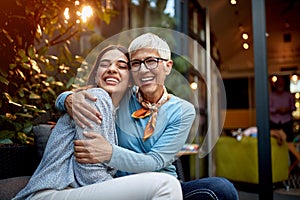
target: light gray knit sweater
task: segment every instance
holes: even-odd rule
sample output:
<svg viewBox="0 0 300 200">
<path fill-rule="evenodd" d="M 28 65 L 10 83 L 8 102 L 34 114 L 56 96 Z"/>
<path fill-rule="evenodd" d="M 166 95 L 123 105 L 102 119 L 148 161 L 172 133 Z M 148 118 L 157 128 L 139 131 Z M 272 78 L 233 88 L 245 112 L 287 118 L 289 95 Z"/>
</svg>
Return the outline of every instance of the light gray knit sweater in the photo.
<svg viewBox="0 0 300 200">
<path fill-rule="evenodd" d="M 112 177 L 116 171 L 109 167 L 104 163 L 94 164 L 81 164 L 75 161 L 74 158 L 73 139 L 83 139 L 83 129 L 79 128 L 68 114 L 64 114 L 58 121 L 53 129 L 44 152 L 42 160 L 26 186 L 16 196 L 13 200 L 22 199 L 29 199 L 36 192 L 46 189 L 52 189 L 61 190 L 67 187 L 78 187 L 108 180 L 113 178 Z M 99 110 L 103 117 L 101 125 L 94 124 L 94 131 L 102 135 L 112 144 L 117 144 L 117 137 L 115 129 L 115 110 L 111 99 L 106 91 L 100 88 L 92 88 L 87 90 L 98 98 L 96 102 L 89 102 Z"/>
</svg>

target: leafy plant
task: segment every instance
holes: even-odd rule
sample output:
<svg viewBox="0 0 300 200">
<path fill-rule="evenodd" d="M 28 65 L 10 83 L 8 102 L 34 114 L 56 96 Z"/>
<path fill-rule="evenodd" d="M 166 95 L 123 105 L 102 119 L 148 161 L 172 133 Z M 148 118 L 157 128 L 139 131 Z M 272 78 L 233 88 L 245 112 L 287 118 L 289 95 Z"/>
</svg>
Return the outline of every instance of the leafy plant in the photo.
<svg viewBox="0 0 300 200">
<path fill-rule="evenodd" d="M 58 114 L 54 108 L 55 100 L 58 94 L 70 88 L 72 85 L 77 69 L 83 60 L 82 55 L 76 55 L 72 50 L 72 44 L 77 43 L 82 33 L 90 31 L 102 20 L 109 24 L 110 17 L 116 15 L 115 11 L 108 9 L 100 2 L 104 1 L 92 0 L 88 1 L 89 5 L 93 8 L 94 14 L 90 21 L 83 22 L 83 18 L 77 14 L 86 2 L 82 1 L 60 0 L 4 0 L 0 2 L 0 52 L 2 61 L 0 65 L 0 143 L 10 143 L 33 144 L 33 136 L 32 129 L 38 118 L 44 116 L 46 121 L 55 121 Z M 64 16 L 68 10 L 68 17 Z"/>
</svg>

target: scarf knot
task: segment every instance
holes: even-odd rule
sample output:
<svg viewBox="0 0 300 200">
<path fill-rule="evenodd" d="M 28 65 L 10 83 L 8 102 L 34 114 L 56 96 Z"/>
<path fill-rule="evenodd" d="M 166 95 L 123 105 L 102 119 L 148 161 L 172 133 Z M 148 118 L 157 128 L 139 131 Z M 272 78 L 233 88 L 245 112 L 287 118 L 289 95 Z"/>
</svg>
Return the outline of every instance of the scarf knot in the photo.
<svg viewBox="0 0 300 200">
<path fill-rule="evenodd" d="M 156 103 L 152 103 L 148 101 L 144 100 L 141 93 L 138 88 L 136 95 L 139 102 L 142 106 L 143 107 L 139 109 L 134 112 L 133 112 L 131 116 L 134 118 L 144 118 L 148 116 L 150 116 L 150 118 L 146 126 L 144 131 L 144 135 L 143 139 L 144 141 L 148 139 L 153 133 L 156 125 L 156 121 L 159 107 L 161 106 L 169 100 L 171 96 L 167 91 L 165 87 L 164 88 L 164 92 L 162 96 L 158 102 Z"/>
<path fill-rule="evenodd" d="M 157 112 L 158 110 L 157 106 L 155 105 L 149 105 L 148 107 L 151 112 L 154 113 L 152 112 Z"/>
</svg>

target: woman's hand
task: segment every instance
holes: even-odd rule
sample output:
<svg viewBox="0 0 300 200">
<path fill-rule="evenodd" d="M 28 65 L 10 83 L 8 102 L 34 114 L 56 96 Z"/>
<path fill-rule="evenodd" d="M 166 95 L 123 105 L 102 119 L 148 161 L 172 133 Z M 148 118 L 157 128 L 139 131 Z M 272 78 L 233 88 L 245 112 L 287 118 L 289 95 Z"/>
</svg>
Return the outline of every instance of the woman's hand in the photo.
<svg viewBox="0 0 300 200">
<path fill-rule="evenodd" d="M 91 164 L 108 161 L 111 159 L 112 153 L 112 145 L 106 141 L 106 140 L 103 136 L 98 133 L 92 132 L 88 132 L 83 134 L 89 139 L 83 140 L 75 140 L 74 143 L 74 154 L 76 158 L 76 161 L 80 163 Z"/>
<path fill-rule="evenodd" d="M 86 99 L 88 99 L 92 101 L 96 101 L 98 99 L 97 98 L 88 93 L 84 90 L 81 91 L 77 92 L 76 92 L 68 96 L 65 101 L 65 107 L 68 113 L 75 121 L 79 126 L 83 128 L 86 126 L 93 128 L 92 125 L 87 119 L 88 118 L 96 123 L 100 124 L 102 119 L 101 114 L 95 109 L 89 105 L 86 101 Z"/>
</svg>

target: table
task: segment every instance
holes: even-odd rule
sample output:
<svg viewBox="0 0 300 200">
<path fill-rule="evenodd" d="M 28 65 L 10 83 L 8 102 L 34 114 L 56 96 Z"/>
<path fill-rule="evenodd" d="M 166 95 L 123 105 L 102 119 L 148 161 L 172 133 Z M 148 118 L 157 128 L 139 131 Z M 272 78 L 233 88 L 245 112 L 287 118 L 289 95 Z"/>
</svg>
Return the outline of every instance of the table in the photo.
<svg viewBox="0 0 300 200">
<path fill-rule="evenodd" d="M 178 159 L 176 160 L 177 172 L 180 180 L 186 181 L 190 180 L 190 156 L 198 154 L 198 150 L 199 146 L 198 144 L 185 144 L 181 151 L 177 153 L 177 155 Z"/>
</svg>

